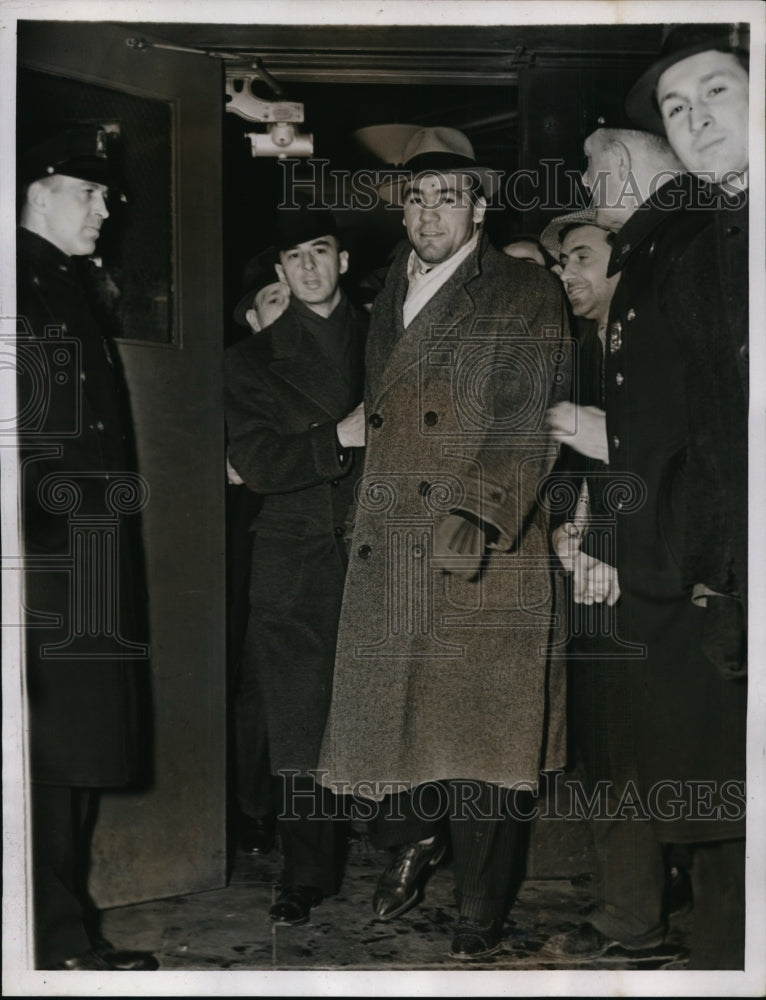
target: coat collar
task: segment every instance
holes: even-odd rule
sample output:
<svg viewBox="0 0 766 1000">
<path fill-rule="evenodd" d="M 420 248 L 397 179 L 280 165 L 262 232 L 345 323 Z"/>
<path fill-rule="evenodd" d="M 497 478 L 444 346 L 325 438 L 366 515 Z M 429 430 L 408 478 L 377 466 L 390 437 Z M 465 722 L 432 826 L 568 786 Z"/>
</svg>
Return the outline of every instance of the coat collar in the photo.
<svg viewBox="0 0 766 1000">
<path fill-rule="evenodd" d="M 325 411 L 334 419 L 340 419 L 347 411 L 339 401 L 345 400 L 349 391 L 349 386 L 342 374 L 320 349 L 313 336 L 302 327 L 297 313 L 289 308 L 265 331 L 270 338 L 271 354 L 270 370 L 276 376 L 282 379 Z M 363 324 L 356 310 L 352 308 L 351 312 L 354 322 L 351 341 L 353 354 L 361 361 L 364 347 Z M 352 355 L 352 365 L 356 369 L 355 359 Z"/>
<path fill-rule="evenodd" d="M 672 178 L 663 185 L 635 211 L 616 234 L 607 272 L 607 278 L 623 270 L 630 258 L 655 231 L 662 224 L 667 221 L 668 216 L 682 210 L 704 210 L 706 201 L 706 192 L 708 192 L 708 203 L 710 187 L 691 174 L 683 174 Z"/>
<path fill-rule="evenodd" d="M 371 406 L 379 395 L 396 382 L 403 372 L 419 359 L 422 345 L 427 337 L 429 345 L 434 347 L 450 335 L 451 331 L 476 310 L 469 286 L 482 273 L 485 254 L 491 250 L 486 234 L 482 234 L 476 248 L 414 318 L 404 331 L 402 314 L 404 298 L 407 291 L 407 262 L 411 248 L 407 245 L 403 247 L 390 269 L 386 290 L 382 293 L 373 309 L 372 332 L 368 354 L 368 383 L 372 390 Z"/>
</svg>

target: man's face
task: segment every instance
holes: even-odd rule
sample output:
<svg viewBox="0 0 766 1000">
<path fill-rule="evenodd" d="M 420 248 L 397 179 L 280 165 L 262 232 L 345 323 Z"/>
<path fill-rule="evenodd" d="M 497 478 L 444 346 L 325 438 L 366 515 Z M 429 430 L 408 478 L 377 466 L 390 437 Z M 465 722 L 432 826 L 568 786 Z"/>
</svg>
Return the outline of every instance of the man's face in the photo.
<svg viewBox="0 0 766 1000">
<path fill-rule="evenodd" d="M 732 53 L 710 50 L 689 57 L 672 65 L 659 78 L 656 94 L 668 141 L 687 170 L 692 174 L 712 173 L 714 181 L 720 183 L 729 174 L 741 174 L 748 168 L 748 109 L 749 75 Z"/>
<path fill-rule="evenodd" d="M 531 240 L 520 240 L 504 246 L 502 251 L 505 255 L 519 259 L 545 267 L 545 260 L 542 253 L 535 243 Z"/>
<path fill-rule="evenodd" d="M 481 197 L 474 203 L 469 195 L 468 174 L 427 174 L 412 181 L 405 186 L 404 197 L 404 224 L 410 242 L 422 261 L 432 264 L 437 264 L 449 259 L 473 237 L 477 225 L 483 218 L 487 202 Z"/>
<path fill-rule="evenodd" d="M 109 215 L 106 204 L 108 188 L 101 184 L 64 175 L 55 175 L 38 183 L 36 195 L 41 196 L 40 205 L 42 219 L 41 234 L 67 255 L 88 255 L 94 252 L 103 222 Z"/>
<path fill-rule="evenodd" d="M 336 237 L 329 235 L 298 244 L 279 254 L 279 263 L 275 265 L 278 275 L 288 286 L 293 295 L 320 314 L 329 315 L 340 297 L 339 278 L 348 269 L 348 252 L 339 250 Z"/>
<path fill-rule="evenodd" d="M 592 206 L 600 209 L 615 208 L 619 209 L 622 199 L 623 183 L 618 174 L 618 164 L 611 146 L 605 143 L 602 129 L 598 129 L 585 139 L 583 149 L 586 160 L 586 168 L 582 175 L 582 182 L 589 192 Z"/>
<path fill-rule="evenodd" d="M 262 330 L 273 323 L 285 310 L 289 304 L 290 290 L 287 284 L 282 281 L 276 281 L 261 288 L 254 296 L 252 308 L 247 310 L 246 317 L 254 332 Z"/>
<path fill-rule="evenodd" d="M 567 232 L 562 243 L 560 255 L 561 271 L 560 276 L 575 315 L 592 319 L 605 319 L 614 289 L 619 279 L 619 273 L 607 279 L 606 273 L 612 248 L 607 241 L 607 231 L 594 226 L 584 225 Z"/>
</svg>

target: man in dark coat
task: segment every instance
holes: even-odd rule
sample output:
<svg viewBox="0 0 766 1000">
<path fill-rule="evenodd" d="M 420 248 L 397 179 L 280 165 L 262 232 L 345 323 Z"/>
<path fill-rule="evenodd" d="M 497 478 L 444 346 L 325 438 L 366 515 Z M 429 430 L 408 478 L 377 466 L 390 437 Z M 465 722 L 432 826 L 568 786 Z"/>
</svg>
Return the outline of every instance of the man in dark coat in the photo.
<svg viewBox="0 0 766 1000">
<path fill-rule="evenodd" d="M 707 791 L 703 809 L 657 825 L 659 837 L 695 845 L 692 875 L 695 903 L 691 964 L 696 968 L 738 969 L 744 966 L 745 894 L 744 796 L 747 700 L 743 606 L 747 592 L 747 342 L 748 33 L 745 25 L 683 25 L 668 30 L 658 60 L 633 87 L 625 106 L 633 119 L 665 135 L 691 175 L 699 175 L 704 222 L 685 234 L 683 258 L 675 269 L 666 268 L 666 242 L 650 216 L 623 230 L 612 266 L 623 270 L 610 325 L 612 376 L 606 375 L 615 417 L 608 429 L 611 455 L 647 475 L 653 525 L 633 520 L 621 542 L 620 586 L 634 595 L 635 623 L 644 622 L 649 654 L 646 671 L 636 679 L 636 704 L 644 724 L 640 774 L 645 788 L 666 777 L 702 782 Z M 614 378 L 630 366 L 636 401 L 642 385 L 650 396 L 654 419 L 633 410 Z"/>
<path fill-rule="evenodd" d="M 97 934 L 83 882 L 88 853 L 87 815 L 97 789 L 126 786 L 140 776 L 139 662 L 149 655 L 140 633 L 136 565 L 127 514 L 140 510 L 149 495 L 145 483 L 131 469 L 127 407 L 115 351 L 96 318 L 87 282 L 81 278 L 79 258 L 92 254 L 108 212 L 107 197 L 112 179 L 104 130 L 90 127 L 64 132 L 28 151 L 20 160 L 21 212 L 18 239 L 18 373 L 20 465 L 25 561 L 26 655 L 32 782 L 33 868 L 37 965 L 46 969 L 156 969 L 157 961 L 147 953 L 119 952 Z"/>
<path fill-rule="evenodd" d="M 590 160 L 585 180 L 598 194 L 599 220 L 627 217 L 616 239 L 608 274 L 622 274 L 610 308 L 604 376 L 607 444 L 616 512 L 615 555 L 621 593 L 618 621 L 621 638 L 645 646 L 644 661 L 625 665 L 624 700 L 629 706 L 641 811 L 631 822 L 650 821 L 657 843 L 693 847 L 692 880 L 695 912 L 689 964 L 696 968 L 741 969 L 744 959 L 744 841 L 746 684 L 726 670 L 706 644 L 707 616 L 686 577 L 688 543 L 696 531 L 695 503 L 702 503 L 698 430 L 690 418 L 693 369 L 686 363 L 674 328 L 684 319 L 671 304 L 679 299 L 679 281 L 696 290 L 699 276 L 680 267 L 685 253 L 709 227 L 714 215 L 705 186 L 688 174 L 662 185 L 635 210 L 620 192 L 625 161 L 642 135 L 645 146 L 652 134 L 604 128 L 585 141 Z M 690 54 L 687 44 L 673 45 L 671 41 L 652 83 Z M 706 107 L 721 91 L 712 83 L 709 92 L 694 97 L 694 119 L 712 121 Z M 655 878 L 645 878 L 645 899 L 660 912 L 660 865 Z M 725 123 L 696 141 L 717 147 Z M 684 103 L 675 82 L 669 106 Z M 600 174 L 608 183 L 594 184 Z"/>
<path fill-rule="evenodd" d="M 508 257 L 492 248 L 482 230 L 486 201 L 480 185 L 494 183 L 493 173 L 477 165 L 469 139 L 453 128 L 420 129 L 411 139 L 405 166 L 412 176 L 383 195 L 401 204 L 409 243 L 397 254 L 372 313 L 365 396 L 368 426 L 364 475 L 360 483 L 349 569 L 339 632 L 333 698 L 320 762 L 321 781 L 375 800 L 390 793 L 371 830 L 376 845 L 394 848 L 392 859 L 379 881 L 372 905 L 380 918 L 393 919 L 419 902 L 423 881 L 445 852 L 445 820 L 449 821 L 460 915 L 451 954 L 462 959 L 480 958 L 499 949 L 504 918 L 519 885 L 522 835 L 514 789 L 536 787 L 541 769 L 563 763 L 564 677 L 547 662 L 552 602 L 545 520 L 537 504 L 537 485 L 553 464 L 554 452 L 544 424 L 544 409 L 568 394 L 568 330 L 560 283 L 543 269 Z"/>
<path fill-rule="evenodd" d="M 252 701 L 263 704 L 272 773 L 278 777 L 278 825 L 284 857 L 281 895 L 270 911 L 273 921 L 289 924 L 305 923 L 312 907 L 337 888 L 338 826 L 334 796 L 316 786 L 311 773 L 316 767 L 331 694 L 336 636 L 346 568 L 346 517 L 361 468 L 361 455 L 353 445 L 363 443 L 363 369 L 367 316 L 352 305 L 338 284 L 348 265 L 348 253 L 340 248 L 332 214 L 303 207 L 296 211 L 281 210 L 277 226 L 278 275 L 290 286 L 290 306 L 269 328 L 227 350 L 225 357 L 225 400 L 231 464 L 248 488 L 262 496 L 261 506 L 252 523 L 253 541 L 249 620 L 243 653 L 239 713 Z"/>
</svg>

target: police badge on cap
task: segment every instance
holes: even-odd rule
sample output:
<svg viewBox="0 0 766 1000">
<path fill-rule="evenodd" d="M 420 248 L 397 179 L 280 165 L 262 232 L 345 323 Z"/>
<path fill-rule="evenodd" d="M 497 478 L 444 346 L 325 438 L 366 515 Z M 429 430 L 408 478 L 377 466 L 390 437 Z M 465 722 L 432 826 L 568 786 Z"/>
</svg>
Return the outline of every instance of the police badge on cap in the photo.
<svg viewBox="0 0 766 1000">
<path fill-rule="evenodd" d="M 61 132 L 24 152 L 19 165 L 19 181 L 24 184 L 29 184 L 36 180 L 58 174 L 95 182 L 111 188 L 119 187 L 119 179 L 108 154 L 106 130 L 99 126 L 83 126 Z"/>
</svg>

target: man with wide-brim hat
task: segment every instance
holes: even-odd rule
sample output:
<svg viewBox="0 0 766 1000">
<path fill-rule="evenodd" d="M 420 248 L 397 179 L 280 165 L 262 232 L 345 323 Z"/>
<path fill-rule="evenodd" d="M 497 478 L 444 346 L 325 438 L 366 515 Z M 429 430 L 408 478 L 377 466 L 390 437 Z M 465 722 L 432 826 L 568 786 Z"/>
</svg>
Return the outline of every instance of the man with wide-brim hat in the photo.
<svg viewBox="0 0 766 1000">
<path fill-rule="evenodd" d="M 458 130 L 450 127 L 427 127 L 418 130 L 411 136 L 404 149 L 401 170 L 397 176 L 385 180 L 377 189 L 384 201 L 401 206 L 405 183 L 413 178 L 433 173 L 439 177 L 447 171 L 465 177 L 469 186 L 480 187 L 485 198 L 489 201 L 498 192 L 501 180 L 500 172 L 477 163 L 473 147 L 467 136 Z"/>
<path fill-rule="evenodd" d="M 547 663 L 550 598 L 544 518 L 535 501 L 536 484 L 554 461 L 542 417 L 547 406 L 568 393 L 567 322 L 560 283 L 544 269 L 507 257 L 491 246 L 483 228 L 488 194 L 495 191 L 496 174 L 477 163 L 468 137 L 450 128 L 424 128 L 411 137 L 405 157 L 406 176 L 382 189 L 387 200 L 401 205 L 408 242 L 399 248 L 372 310 L 365 395 L 367 426 L 365 469 L 360 485 L 338 640 L 332 703 L 320 760 L 321 781 L 356 793 L 376 815 L 370 826 L 372 842 L 393 852 L 373 895 L 373 910 L 383 920 L 395 919 L 421 901 L 426 880 L 443 856 L 451 835 L 459 916 L 452 943 L 453 957 L 478 960 L 499 949 L 504 921 L 520 883 L 523 855 L 516 786 L 536 787 L 540 767 L 562 762 L 563 675 Z M 527 614 L 526 594 L 534 594 L 534 614 Z"/>
</svg>

